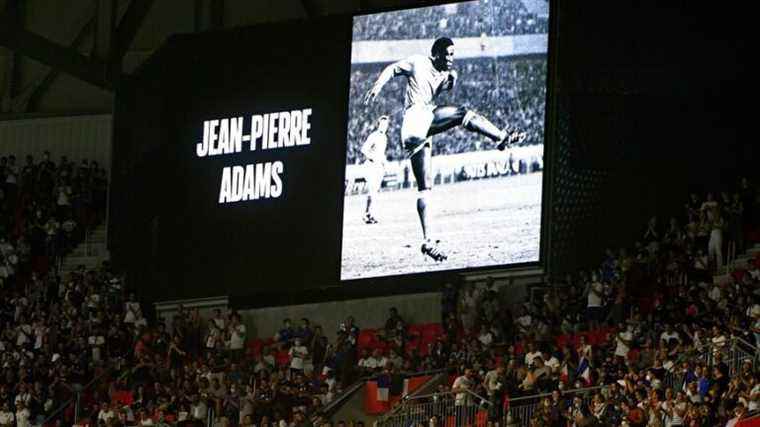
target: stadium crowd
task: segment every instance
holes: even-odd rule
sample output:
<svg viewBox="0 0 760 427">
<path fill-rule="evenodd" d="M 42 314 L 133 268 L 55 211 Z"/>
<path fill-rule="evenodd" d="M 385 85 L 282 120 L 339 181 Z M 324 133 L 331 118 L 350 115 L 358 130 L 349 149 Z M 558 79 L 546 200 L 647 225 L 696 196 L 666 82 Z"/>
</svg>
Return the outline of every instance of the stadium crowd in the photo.
<svg viewBox="0 0 760 427">
<path fill-rule="evenodd" d="M 753 362 L 756 346 L 760 345 L 760 257 L 753 258 L 722 281 L 713 284 L 712 274 L 720 271 L 721 247 L 735 245 L 743 252 L 745 231 L 758 228 L 758 192 L 744 179 L 733 194 L 690 196 L 683 213 L 662 226 L 653 218 L 633 248 L 607 252 L 600 266 L 551 283 L 540 297 L 533 298 L 513 311 L 500 298 L 492 283 L 458 288 L 447 284 L 443 296 L 446 337 L 433 344 L 421 365 L 454 369 L 459 377 L 454 384 L 458 402 L 478 403 L 463 398 L 462 387 L 492 400 L 491 417 L 501 419 L 505 407 L 531 403 L 519 397 L 543 395 L 530 423 L 539 426 L 591 425 L 702 426 L 731 425 L 735 418 L 760 409 L 760 378 Z M 597 387 L 590 400 L 567 390 Z"/>
<path fill-rule="evenodd" d="M 463 105 L 485 116 L 499 126 L 513 125 L 527 132 L 528 137 L 524 144 L 537 144 L 543 142 L 544 104 L 547 86 L 542 78 L 546 72 L 546 59 L 490 59 L 472 59 L 456 61 L 455 67 L 459 72 L 460 78 L 452 93 L 445 93 L 438 97 L 438 105 Z M 363 161 L 360 151 L 363 142 L 374 129 L 377 119 L 383 115 L 390 115 L 391 121 L 388 132 L 388 145 L 386 154 L 389 161 L 403 160 L 406 156 L 399 138 L 403 114 L 404 90 L 406 83 L 403 79 L 392 79 L 371 106 L 363 103 L 363 95 L 372 87 L 384 64 L 354 66 L 350 80 L 347 164 L 355 164 Z M 487 140 L 458 127 L 434 137 L 433 155 L 454 154 L 494 148 Z"/>
<path fill-rule="evenodd" d="M 105 188 L 94 180 L 105 175 L 96 164 L 76 168 L 65 159 L 55 166 L 46 155 L 39 165 L 32 158 L 25 173 L 9 159 L 3 162 L 2 260 L 5 267 L 0 288 L 0 364 L 0 425 L 23 427 L 43 424 L 137 425 L 202 424 L 287 427 L 330 424 L 321 417 L 323 409 L 355 381 L 368 376 L 386 377 L 394 384 L 407 373 L 444 369 L 452 374 L 453 393 L 464 396 L 464 388 L 491 400 L 490 417 L 501 421 L 506 409 L 529 400 L 539 403 L 531 418 L 534 426 L 590 425 L 715 426 L 760 409 L 760 383 L 752 357 L 760 341 L 760 258 L 754 258 L 719 283 L 713 283 L 712 274 L 721 271 L 722 254 L 733 244 L 739 254 L 745 249 L 746 230 L 757 229 L 759 208 L 756 188 L 744 179 L 734 194 L 691 196 L 680 214 L 663 226 L 653 218 L 633 248 L 607 252 L 599 268 L 552 281 L 515 309 L 503 299 L 492 281 L 475 285 L 445 285 L 442 295 L 442 324 L 434 340 L 420 341 L 413 327 L 393 308 L 384 326 L 373 332 L 382 346 L 369 346 L 361 340 L 363 332 L 350 316 L 341 326 L 333 343 L 309 319 L 285 320 L 277 334 L 254 349 L 239 312 L 217 310 L 205 320 L 198 309 L 179 308 L 171 319 L 147 319 L 140 302 L 106 263 L 88 272 L 83 266 L 61 278 L 55 264 L 35 259 L 52 253 L 24 250 L 24 241 L 40 222 L 34 219 L 38 212 L 57 221 L 78 217 L 77 227 L 92 226 L 102 214 Z M 592 389 L 590 400 L 570 389 Z M 63 189 L 71 176 L 78 177 L 70 192 Z M 456 399 L 459 405 L 476 405 L 478 400 Z M 53 245 L 55 252 L 77 243 L 75 238 L 66 245 Z M 60 183 L 51 187 L 48 172 Z"/>
<path fill-rule="evenodd" d="M 388 12 L 363 16 L 354 20 L 354 40 L 400 40 L 433 38 L 443 35 L 454 34 L 458 37 L 498 36 L 528 34 L 548 34 L 548 6 L 545 16 L 530 12 L 521 1 L 488 2 L 482 1 L 447 5 L 413 10 Z"/>
<path fill-rule="evenodd" d="M 103 345 L 105 338 L 119 332 L 108 328 L 113 312 L 110 307 L 114 303 L 121 282 L 106 267 L 98 271 L 86 272 L 80 268 L 62 281 L 57 276 L 58 260 L 84 238 L 84 233 L 104 217 L 107 185 L 106 172 L 95 161 L 75 163 L 62 156 L 57 164 L 51 160 L 50 153 L 45 152 L 39 163 L 29 154 L 21 165 L 14 155 L 0 157 L 0 281 L 0 397 L 0 424 L 24 427 L 39 423 L 72 395 L 71 384 L 83 384 L 103 369 L 110 355 Z M 111 347 L 113 354 L 123 354 L 127 350 Z"/>
<path fill-rule="evenodd" d="M 51 160 L 50 152 L 45 152 L 41 161 L 37 162 L 31 154 L 25 157 L 23 164 L 13 155 L 0 157 L 0 238 L 2 242 L 0 253 L 0 280 L 9 280 L 20 258 L 31 262 L 37 270 L 45 272 L 80 241 L 84 238 L 84 232 L 101 221 L 105 216 L 107 173 L 97 162 L 84 159 L 78 164 L 62 156 L 57 164 Z"/>
</svg>

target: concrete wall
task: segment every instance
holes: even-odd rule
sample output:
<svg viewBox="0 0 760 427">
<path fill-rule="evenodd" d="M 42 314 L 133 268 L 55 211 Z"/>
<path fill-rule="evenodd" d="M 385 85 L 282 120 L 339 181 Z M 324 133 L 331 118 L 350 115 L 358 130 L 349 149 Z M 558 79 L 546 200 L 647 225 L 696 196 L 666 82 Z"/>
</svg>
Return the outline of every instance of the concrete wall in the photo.
<svg viewBox="0 0 760 427">
<path fill-rule="evenodd" d="M 90 115 L 32 119 L 0 121 L 0 155 L 5 156 L 12 154 L 16 156 L 17 160 L 16 164 L 23 167 L 25 155 L 33 155 L 36 163 L 40 161 L 45 150 L 50 151 L 52 160 L 57 163 L 62 155 L 66 155 L 70 161 L 79 162 L 83 159 L 96 160 L 98 164 L 110 172 L 112 130 L 112 115 Z"/>
<path fill-rule="evenodd" d="M 332 341 L 336 335 L 340 324 L 349 316 L 353 316 L 360 328 L 376 328 L 383 327 L 388 315 L 389 307 L 396 307 L 403 318 L 410 323 L 427 323 L 440 322 L 441 302 L 439 292 L 351 300 L 245 310 L 240 312 L 248 329 L 249 338 L 265 338 L 272 337 L 281 328 L 283 319 L 288 318 L 293 320 L 294 326 L 302 318 L 308 318 L 313 325 L 321 325 L 326 336 Z"/>
</svg>

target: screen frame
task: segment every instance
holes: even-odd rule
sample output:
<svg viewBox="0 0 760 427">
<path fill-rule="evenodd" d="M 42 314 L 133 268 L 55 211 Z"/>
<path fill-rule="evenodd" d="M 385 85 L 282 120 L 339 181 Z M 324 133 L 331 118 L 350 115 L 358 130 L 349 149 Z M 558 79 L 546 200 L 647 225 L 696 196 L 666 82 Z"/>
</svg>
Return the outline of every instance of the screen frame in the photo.
<svg viewBox="0 0 760 427">
<path fill-rule="evenodd" d="M 459 277 L 463 278 L 489 276 L 505 276 L 511 272 L 522 273 L 529 270 L 542 274 L 550 269 L 550 263 L 548 259 L 551 240 L 551 217 L 552 173 L 555 163 L 554 152 L 557 124 L 557 101 L 556 97 L 558 45 L 558 24 L 559 0 L 549 0 L 549 13 L 547 53 L 546 96 L 544 107 L 544 159 L 541 189 L 541 210 L 538 260 L 529 262 L 458 268 L 351 279 L 342 279 L 343 243 L 345 196 L 341 202 L 341 209 L 338 215 L 340 223 L 338 241 L 340 245 L 339 252 L 340 263 L 338 277 L 341 286 L 352 287 L 372 284 L 382 288 L 398 282 L 414 282 L 424 278 L 439 277 L 443 280 Z M 352 28 L 354 19 L 358 17 L 382 13 L 461 3 L 465 3 L 473 0 L 422 0 L 412 6 L 397 6 L 370 8 L 351 14 Z M 348 150 L 348 129 L 346 129 L 343 140 L 343 153 Z M 344 183 L 346 176 L 346 156 L 342 160 L 342 177 Z M 347 107 L 346 125 L 348 126 L 350 112 Z M 350 101 L 350 94 L 345 100 L 347 106 Z M 350 87 L 350 70 L 347 77 Z M 350 43 L 353 45 L 353 32 Z"/>
</svg>

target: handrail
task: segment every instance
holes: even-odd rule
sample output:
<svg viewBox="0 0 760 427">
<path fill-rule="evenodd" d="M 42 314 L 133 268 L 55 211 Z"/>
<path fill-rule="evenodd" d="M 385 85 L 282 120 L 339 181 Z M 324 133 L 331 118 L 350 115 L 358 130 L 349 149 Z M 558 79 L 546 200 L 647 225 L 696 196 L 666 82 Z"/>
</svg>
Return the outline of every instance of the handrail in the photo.
<svg viewBox="0 0 760 427">
<path fill-rule="evenodd" d="M 365 376 L 360 378 L 348 387 L 338 396 L 336 396 L 334 400 L 327 405 L 320 412 L 323 414 L 327 414 L 334 410 L 336 406 L 344 402 L 368 381 L 375 380 L 384 374 L 376 374 L 374 375 Z M 445 372 L 445 369 L 440 369 L 436 370 L 433 370 L 413 373 L 407 372 L 400 373 L 406 377 L 434 374 Z M 311 418 L 312 422 L 317 419 L 317 414 Z"/>
<path fill-rule="evenodd" d="M 423 395 L 415 395 L 413 391 L 412 394 L 403 397 L 401 402 L 403 404 L 392 407 L 389 411 L 382 415 L 378 421 L 378 425 L 382 424 L 385 421 L 389 418 L 396 415 L 400 411 L 405 407 L 406 403 Z M 418 374 L 421 375 L 426 375 L 432 373 L 437 374 L 431 378 L 425 385 L 421 386 L 420 389 L 424 388 L 428 384 L 432 381 L 436 380 L 439 375 L 445 375 L 447 371 L 446 369 L 441 369 L 433 371 L 428 371 Z"/>
<path fill-rule="evenodd" d="M 74 390 L 74 395 L 63 404 L 57 408 L 40 424 L 45 425 L 55 418 L 61 415 L 62 412 L 73 403 L 77 405 L 81 396 L 81 394 L 89 390 L 95 383 L 113 372 L 115 367 L 109 367 L 101 374 L 92 378 L 89 382 L 84 385 L 78 390 Z M 78 408 L 75 408 L 75 415 L 74 424 L 78 423 Z M 73 386 L 68 388 L 73 390 Z"/>
<path fill-rule="evenodd" d="M 464 390 L 459 392 L 449 391 L 437 393 L 425 394 L 427 395 L 410 396 L 404 399 L 405 404 L 407 402 L 412 403 L 410 402 L 414 400 L 431 398 L 449 395 L 456 395 L 464 392 L 471 395 L 489 405 L 491 404 L 490 399 L 482 396 L 470 390 Z"/>
<path fill-rule="evenodd" d="M 606 385 L 600 385 L 596 386 L 574 389 L 561 391 L 561 395 L 581 394 L 585 394 L 593 391 L 600 390 L 606 387 Z M 522 396 L 514 398 L 510 398 L 509 401 L 510 405 L 521 401 L 528 400 L 533 401 L 533 400 L 551 396 L 553 393 L 540 393 L 536 394 L 527 396 Z"/>
<path fill-rule="evenodd" d="M 735 345 L 737 341 L 739 344 L 742 344 L 746 346 L 754 351 L 756 348 L 756 346 L 750 343 L 741 337 L 739 336 L 733 336 L 732 338 L 734 341 L 733 345 Z"/>
<path fill-rule="evenodd" d="M 66 409 L 69 405 L 73 403 L 76 397 L 76 394 L 75 397 L 73 397 L 69 398 L 66 402 L 57 408 L 46 418 L 44 420 L 40 425 L 46 425 L 54 418 L 60 415 L 61 412 Z"/>
</svg>

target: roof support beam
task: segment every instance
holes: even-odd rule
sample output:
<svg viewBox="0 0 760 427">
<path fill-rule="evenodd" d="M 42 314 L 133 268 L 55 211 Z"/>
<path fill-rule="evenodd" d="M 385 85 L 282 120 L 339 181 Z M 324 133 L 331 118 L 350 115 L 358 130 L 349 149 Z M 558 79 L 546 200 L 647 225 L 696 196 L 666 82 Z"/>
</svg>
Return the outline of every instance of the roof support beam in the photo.
<svg viewBox="0 0 760 427">
<path fill-rule="evenodd" d="M 132 44 L 138 31 L 147 15 L 154 3 L 154 0 L 132 0 L 129 6 L 121 20 L 116 30 L 114 44 L 114 48 L 111 54 L 111 62 L 115 65 L 117 70 L 121 70 L 122 60 Z"/>
<path fill-rule="evenodd" d="M 0 44 L 18 53 L 64 71 L 84 81 L 104 89 L 111 90 L 111 85 L 105 75 L 106 68 L 104 62 L 86 57 L 77 51 L 68 47 L 62 46 L 34 33 L 24 30 L 21 24 L 8 13 L 4 13 L 0 18 Z"/>
<path fill-rule="evenodd" d="M 54 67 L 50 67 L 47 72 L 34 89 L 29 97 L 25 108 L 27 112 L 32 112 L 38 108 L 41 98 L 47 91 L 60 74 L 61 70 Z M 86 38 L 95 31 L 97 16 L 92 16 L 81 28 L 69 46 L 73 50 L 78 50 Z"/>
</svg>

